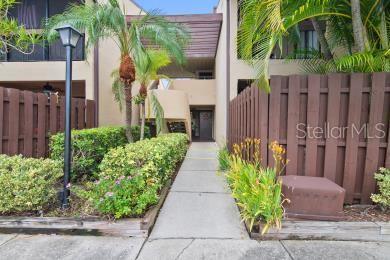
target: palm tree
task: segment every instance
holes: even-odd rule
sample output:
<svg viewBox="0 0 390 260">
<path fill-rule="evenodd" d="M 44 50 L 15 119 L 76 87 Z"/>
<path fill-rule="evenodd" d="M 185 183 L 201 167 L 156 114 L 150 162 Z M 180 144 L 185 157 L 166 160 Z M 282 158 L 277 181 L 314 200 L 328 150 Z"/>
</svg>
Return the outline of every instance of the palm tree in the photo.
<svg viewBox="0 0 390 260">
<path fill-rule="evenodd" d="M 355 3 L 345 0 L 333 3 L 333 4 L 338 11 L 347 14 L 352 14 L 349 18 L 345 17 L 325 16 L 327 27 L 327 38 L 325 39 L 334 55 L 332 59 L 326 59 L 326 57 L 319 55 L 315 55 L 310 59 L 298 60 L 304 71 L 312 73 L 347 72 L 368 72 L 366 73 L 385 71 L 390 71 L 390 53 L 389 44 L 390 40 L 389 36 L 390 26 L 390 3 L 382 0 L 362 0 Z"/>
<path fill-rule="evenodd" d="M 327 39 L 322 33 L 318 33 L 321 46 L 322 53 L 311 50 L 298 50 L 290 57 L 294 58 L 301 53 L 310 53 L 312 57 L 308 59 L 298 60 L 306 72 L 315 72 L 325 73 L 333 71 L 352 72 L 358 71 L 367 72 L 389 70 L 390 51 L 388 47 L 389 43 L 390 18 L 388 9 L 390 5 L 389 1 L 381 0 L 300 0 L 295 1 L 281 0 L 262 1 L 256 0 L 242 0 L 240 6 L 242 11 L 238 37 L 238 47 L 240 56 L 255 67 L 257 74 L 256 83 L 269 91 L 268 76 L 268 64 L 270 56 L 275 47 L 281 44 L 283 37 L 291 37 L 298 24 L 310 18 L 316 31 L 320 31 L 317 19 L 325 20 L 327 27 Z M 335 49 L 345 51 L 345 55 L 334 57 Z M 357 45 L 358 52 L 354 52 Z"/>
<path fill-rule="evenodd" d="M 299 23 L 305 20 L 311 19 L 327 15 L 344 16 L 348 17 L 350 16 L 336 11 L 331 4 L 332 0 L 298 0 L 294 1 L 282 0 L 242 0 L 240 3 L 240 24 L 237 37 L 239 55 L 250 64 L 254 66 L 257 75 L 255 83 L 269 92 L 268 72 L 269 59 L 275 47 L 277 46 L 281 47 L 282 39 L 287 36 L 296 29 Z"/>
<path fill-rule="evenodd" d="M 136 62 L 136 79 L 140 84 L 140 88 L 138 97 L 136 101 L 140 104 L 141 110 L 141 127 L 140 140 L 144 140 L 145 118 L 145 101 L 147 97 L 148 93 L 148 88 L 151 83 L 162 78 L 168 78 L 164 75 L 157 74 L 162 67 L 168 66 L 171 62 L 171 59 L 166 51 L 156 50 L 147 50 L 147 55 L 149 58 L 147 63 L 143 62 L 140 63 Z M 154 102 L 155 104 L 156 100 L 152 98 L 152 106 L 155 107 Z"/>
<path fill-rule="evenodd" d="M 138 60 L 138 63 L 147 62 L 146 48 L 144 42 L 146 41 L 150 44 L 164 50 L 168 53 L 180 63 L 184 63 L 184 56 L 183 51 L 188 39 L 188 33 L 183 27 L 175 23 L 170 22 L 155 11 L 149 13 L 136 19 L 133 19 L 129 25 L 127 21 L 126 16 L 121 9 L 117 0 L 110 0 L 106 3 L 102 4 L 98 3 L 94 3 L 83 5 L 72 5 L 63 13 L 50 18 L 47 23 L 47 39 L 52 40 L 58 37 L 57 33 L 54 29 L 59 26 L 65 24 L 70 24 L 76 28 L 85 31 L 87 38 L 86 46 L 87 50 L 94 46 L 99 40 L 108 38 L 114 40 L 120 51 L 120 65 L 117 71 L 123 88 L 126 111 L 126 133 L 129 143 L 133 141 L 131 133 L 132 103 L 132 85 L 136 78 L 136 71 L 134 60 Z"/>
</svg>

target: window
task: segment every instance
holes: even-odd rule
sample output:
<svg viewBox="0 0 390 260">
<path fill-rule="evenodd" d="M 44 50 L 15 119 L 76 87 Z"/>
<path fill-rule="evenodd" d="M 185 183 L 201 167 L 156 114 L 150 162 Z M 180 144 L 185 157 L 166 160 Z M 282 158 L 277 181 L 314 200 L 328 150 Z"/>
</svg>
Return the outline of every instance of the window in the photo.
<svg viewBox="0 0 390 260">
<path fill-rule="evenodd" d="M 18 2 L 9 13 L 11 17 L 15 18 L 19 23 L 24 25 L 28 29 L 42 29 L 43 21 L 52 16 L 61 13 L 66 10 L 70 3 L 81 3 L 81 0 L 19 0 Z M 34 61 L 56 61 L 65 60 L 66 52 L 59 39 L 49 45 L 46 41 L 34 46 L 34 50 L 32 54 L 27 55 L 14 50 L 10 50 L 6 57 L 0 58 L 2 60 L 13 62 Z M 84 38 L 82 38 L 74 50 L 73 55 L 74 60 L 84 60 Z"/>
<path fill-rule="evenodd" d="M 47 0 L 21 0 L 23 1 L 18 1 L 9 13 L 11 17 L 15 18 L 19 23 L 24 25 L 27 29 L 37 29 L 42 28 L 42 22 L 46 17 L 46 10 Z"/>
<path fill-rule="evenodd" d="M 209 79 L 213 79 L 214 78 L 214 74 L 213 71 L 197 71 L 197 78 L 200 79 L 205 80 Z"/>
<path fill-rule="evenodd" d="M 319 50 L 320 48 L 318 40 L 318 36 L 316 31 L 312 30 L 306 30 L 300 32 L 300 43 L 298 47 L 301 50 L 305 50 L 308 52 L 300 54 L 298 58 L 310 58 L 311 56 L 310 52 L 314 50 Z"/>
</svg>

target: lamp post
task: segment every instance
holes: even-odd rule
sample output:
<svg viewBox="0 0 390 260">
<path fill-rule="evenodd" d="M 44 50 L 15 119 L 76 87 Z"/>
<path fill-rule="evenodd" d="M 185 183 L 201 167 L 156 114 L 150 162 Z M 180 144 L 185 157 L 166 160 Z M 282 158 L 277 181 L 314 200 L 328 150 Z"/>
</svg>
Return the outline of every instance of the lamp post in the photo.
<svg viewBox="0 0 390 260">
<path fill-rule="evenodd" d="M 67 208 L 69 203 L 69 186 L 71 163 L 71 110 L 72 88 L 72 51 L 76 46 L 82 34 L 70 25 L 65 25 L 56 29 L 60 36 L 63 45 L 66 49 L 66 76 L 65 99 L 65 131 L 64 154 L 64 185 L 62 194 L 61 199 L 62 204 L 62 208 Z"/>
</svg>

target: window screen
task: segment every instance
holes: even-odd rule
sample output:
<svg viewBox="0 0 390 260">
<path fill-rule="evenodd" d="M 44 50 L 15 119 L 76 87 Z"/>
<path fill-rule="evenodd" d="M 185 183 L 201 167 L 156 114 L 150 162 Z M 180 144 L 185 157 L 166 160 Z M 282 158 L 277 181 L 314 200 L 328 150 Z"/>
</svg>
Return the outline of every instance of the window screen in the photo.
<svg viewBox="0 0 390 260">
<path fill-rule="evenodd" d="M 28 29 L 38 29 L 42 27 L 42 22 L 46 16 L 46 0 L 21 0 L 10 10 L 9 15 L 17 20 L 19 24 L 23 24 Z"/>
</svg>

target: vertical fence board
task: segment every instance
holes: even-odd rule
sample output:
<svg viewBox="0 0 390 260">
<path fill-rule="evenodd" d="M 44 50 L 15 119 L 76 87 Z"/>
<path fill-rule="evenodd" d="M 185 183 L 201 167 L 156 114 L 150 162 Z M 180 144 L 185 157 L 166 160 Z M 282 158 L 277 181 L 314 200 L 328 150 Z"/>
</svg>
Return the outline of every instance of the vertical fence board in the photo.
<svg viewBox="0 0 390 260">
<path fill-rule="evenodd" d="M 385 167 L 389 169 L 390 169 L 390 124 L 389 122 L 388 130 L 388 134 L 387 147 L 386 154 Z M 0 108 L 0 112 L 1 114 L 1 110 Z M 390 119 L 389 120 L 390 122 Z"/>
<path fill-rule="evenodd" d="M 346 143 L 346 155 L 345 159 L 343 185 L 346 190 L 346 197 L 345 201 L 348 203 L 352 203 L 356 180 L 359 139 L 358 135 L 355 131 L 353 127 L 349 127 L 347 132 Z M 362 103 L 362 92 L 364 80 L 364 74 L 353 74 L 351 77 L 350 91 L 348 113 L 348 126 L 355 125 L 360 130 L 361 107 Z"/>
<path fill-rule="evenodd" d="M 250 134 L 251 112 L 251 97 L 250 99 L 251 90 L 250 88 L 246 88 L 246 106 L 247 114 L 246 118 L 247 118 L 246 128 L 246 133 L 245 137 L 250 137 L 251 132 Z"/>
<path fill-rule="evenodd" d="M 261 147 L 262 161 L 263 165 L 267 165 L 269 160 L 267 150 L 268 152 L 268 102 L 269 94 L 264 91 L 257 88 L 257 90 L 261 92 L 258 95 L 259 103 L 259 107 L 260 113 L 259 111 L 260 119 L 260 131 Z"/>
<path fill-rule="evenodd" d="M 37 157 L 45 157 L 47 149 L 46 146 L 46 112 L 47 96 L 43 94 L 39 93 L 41 94 L 38 94 L 38 117 L 37 144 Z"/>
<path fill-rule="evenodd" d="M 250 88 L 251 106 L 251 112 L 250 129 L 250 134 L 251 138 L 255 138 L 255 116 L 256 118 L 255 111 L 255 97 L 256 99 L 255 93 L 255 89 L 252 87 L 248 87 Z"/>
<path fill-rule="evenodd" d="M 87 128 L 92 128 L 96 126 L 95 119 L 95 102 L 91 100 L 87 100 L 86 103 L 87 104 L 86 107 L 87 111 L 86 112 L 86 116 Z"/>
<path fill-rule="evenodd" d="M 0 89 L 0 122 L 2 122 L 2 124 L 0 126 L 0 153 L 3 153 L 3 137 L 4 119 L 4 90 L 1 86 Z"/>
<path fill-rule="evenodd" d="M 305 175 L 310 176 L 317 176 L 316 162 L 317 158 L 318 142 L 317 136 L 313 136 L 316 132 L 309 130 L 318 127 L 319 122 L 320 98 L 321 76 L 317 75 L 310 75 L 308 78 L 308 86 L 307 121 L 307 127 L 310 127 L 306 131 L 306 140 L 305 163 Z M 298 134 L 301 135 L 301 132 Z"/>
<path fill-rule="evenodd" d="M 57 111 L 57 105 L 58 97 L 55 95 L 51 95 L 50 100 L 50 105 L 49 109 L 50 117 L 49 123 L 50 121 L 50 133 L 53 134 L 57 133 L 58 132 L 57 125 L 58 120 Z"/>
<path fill-rule="evenodd" d="M 76 110 L 76 103 L 74 99 L 72 99 L 71 106 L 71 129 L 76 129 L 76 121 L 77 117 Z"/>
<path fill-rule="evenodd" d="M 327 121 L 328 127 L 325 129 L 331 129 L 334 127 L 338 127 L 339 121 L 340 99 L 340 95 L 342 80 L 342 74 L 332 74 L 329 76 L 328 85 L 329 93 L 328 93 L 327 116 Z M 337 139 L 331 138 L 332 132 L 327 132 L 326 135 L 325 157 L 324 168 L 324 176 L 330 180 L 334 182 L 336 181 L 337 161 Z"/>
<path fill-rule="evenodd" d="M 34 132 L 33 125 L 33 93 L 29 91 L 25 91 L 23 92 L 24 98 L 24 132 L 23 136 L 24 138 L 24 148 L 23 155 L 27 157 L 32 157 L 34 156 L 33 151 L 33 136 Z"/>
<path fill-rule="evenodd" d="M 77 125 L 77 129 L 84 129 L 85 127 L 85 104 L 84 100 L 78 100 L 78 115 L 77 120 L 78 118 Z"/>
<path fill-rule="evenodd" d="M 286 175 L 298 175 L 298 147 L 297 130 L 296 128 L 299 122 L 299 115 L 300 95 L 301 77 L 296 75 L 289 77 L 289 82 L 288 105 L 288 112 L 287 135 L 287 157 L 289 161 L 286 168 Z"/>
<path fill-rule="evenodd" d="M 19 131 L 19 111 L 20 103 L 19 105 L 20 99 L 20 91 L 15 89 L 9 89 L 9 96 L 8 94 L 9 100 L 9 115 L 8 146 L 8 151 L 9 155 L 17 155 L 18 153 Z"/>
<path fill-rule="evenodd" d="M 365 167 L 363 184 L 362 195 L 361 199 L 363 203 L 370 203 L 370 195 L 375 192 L 375 181 L 373 177 L 375 172 L 378 168 L 379 152 L 380 138 L 373 138 L 376 133 L 376 126 L 381 122 L 384 102 L 384 92 L 386 80 L 386 73 L 374 73 L 372 80 L 372 86 L 369 119 L 367 137 L 369 140 L 367 144 L 367 149 Z"/>
<path fill-rule="evenodd" d="M 60 105 L 60 131 L 64 131 L 65 129 L 65 98 L 63 97 L 61 97 L 59 101 Z"/>
<path fill-rule="evenodd" d="M 280 96 L 283 79 L 283 77 L 281 76 L 272 76 L 271 79 L 271 88 L 269 109 L 269 129 L 268 134 L 269 132 L 269 143 L 275 141 L 279 141 L 280 116 L 280 101 L 281 97 Z M 275 166 L 274 165 L 274 162 L 271 151 L 268 151 L 268 162 L 271 167 Z"/>
</svg>

